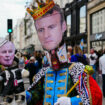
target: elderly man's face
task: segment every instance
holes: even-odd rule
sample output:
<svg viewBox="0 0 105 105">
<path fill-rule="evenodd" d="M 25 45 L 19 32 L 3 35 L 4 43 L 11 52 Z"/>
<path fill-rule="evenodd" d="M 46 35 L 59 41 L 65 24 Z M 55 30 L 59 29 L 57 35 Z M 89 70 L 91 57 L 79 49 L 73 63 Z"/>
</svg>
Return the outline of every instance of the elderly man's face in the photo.
<svg viewBox="0 0 105 105">
<path fill-rule="evenodd" d="M 90 52 L 92 55 L 94 53 L 94 49 L 91 49 Z"/>
<path fill-rule="evenodd" d="M 11 42 L 7 42 L 7 43 L 3 45 L 0 49 L 0 64 L 1 64 L 5 66 L 11 66 L 13 62 L 15 51 L 15 49 L 12 43 Z"/>
<path fill-rule="evenodd" d="M 60 14 L 56 11 L 54 11 L 52 15 L 48 15 L 44 17 L 37 20 L 36 21 L 35 25 L 36 27 L 39 39 L 43 47 L 44 48 L 48 50 L 51 50 L 57 47 L 61 41 L 62 39 L 63 34 L 66 29 L 66 25 L 65 20 L 62 24 L 61 26 L 61 19 Z"/>
</svg>

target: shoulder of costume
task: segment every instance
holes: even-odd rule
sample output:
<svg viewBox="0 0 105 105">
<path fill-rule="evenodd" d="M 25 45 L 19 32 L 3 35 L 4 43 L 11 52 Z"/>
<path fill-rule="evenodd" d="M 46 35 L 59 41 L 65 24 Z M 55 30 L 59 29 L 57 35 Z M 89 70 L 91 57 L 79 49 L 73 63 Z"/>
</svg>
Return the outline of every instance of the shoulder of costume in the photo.
<svg viewBox="0 0 105 105">
<path fill-rule="evenodd" d="M 39 80 L 40 82 L 41 78 L 45 76 L 45 74 L 50 67 L 46 67 L 42 68 L 34 77 L 33 82 L 28 88 L 28 92 L 29 91 L 38 83 Z"/>
<path fill-rule="evenodd" d="M 82 72 L 84 72 L 90 75 L 92 75 L 94 72 L 93 67 L 88 65 L 85 65 L 79 62 L 77 63 L 71 63 L 69 67 L 69 73 L 72 75 L 74 72 L 80 74 Z"/>
<path fill-rule="evenodd" d="M 43 67 L 43 68 L 39 70 L 39 71 L 35 76 L 34 82 L 35 80 L 36 82 L 36 78 L 37 80 L 40 76 L 41 79 L 44 75 L 45 77 L 45 74 L 50 67 Z"/>
<path fill-rule="evenodd" d="M 85 68 L 85 65 L 79 62 L 77 63 L 71 63 L 69 67 L 69 73 L 72 75 L 74 72 L 79 73 L 83 72 Z"/>
</svg>

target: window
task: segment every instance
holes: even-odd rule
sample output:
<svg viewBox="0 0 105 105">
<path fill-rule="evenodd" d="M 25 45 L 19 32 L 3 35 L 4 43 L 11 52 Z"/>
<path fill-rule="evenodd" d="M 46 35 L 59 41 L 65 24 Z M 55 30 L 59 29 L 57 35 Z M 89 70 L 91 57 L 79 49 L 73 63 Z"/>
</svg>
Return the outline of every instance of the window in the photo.
<svg viewBox="0 0 105 105">
<path fill-rule="evenodd" d="M 70 36 L 71 30 L 70 32 L 71 28 L 71 15 L 68 15 L 67 18 L 67 37 L 71 37 Z"/>
<path fill-rule="evenodd" d="M 105 9 L 103 9 L 99 11 L 93 14 L 92 14 L 91 18 L 92 22 L 92 27 L 91 25 L 92 29 L 92 33 L 90 34 L 102 33 L 100 32 L 105 32 Z"/>
<path fill-rule="evenodd" d="M 79 31 L 80 33 L 84 33 L 86 30 L 86 6 L 85 5 L 81 7 L 80 10 L 80 25 L 79 28 L 80 26 Z"/>
</svg>

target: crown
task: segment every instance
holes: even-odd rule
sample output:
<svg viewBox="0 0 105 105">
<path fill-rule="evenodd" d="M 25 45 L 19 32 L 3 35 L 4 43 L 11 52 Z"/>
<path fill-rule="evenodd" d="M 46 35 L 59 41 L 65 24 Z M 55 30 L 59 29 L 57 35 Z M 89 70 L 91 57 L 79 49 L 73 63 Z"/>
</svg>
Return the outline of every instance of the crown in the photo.
<svg viewBox="0 0 105 105">
<path fill-rule="evenodd" d="M 38 5 L 38 7 L 32 6 L 32 8 L 27 7 L 29 8 L 27 8 L 27 12 L 32 16 L 34 20 L 36 20 L 42 16 L 48 11 L 53 8 L 55 4 L 53 0 L 46 0 L 45 4 L 44 2 L 40 2 L 37 0 L 36 1 L 36 2 Z"/>
</svg>

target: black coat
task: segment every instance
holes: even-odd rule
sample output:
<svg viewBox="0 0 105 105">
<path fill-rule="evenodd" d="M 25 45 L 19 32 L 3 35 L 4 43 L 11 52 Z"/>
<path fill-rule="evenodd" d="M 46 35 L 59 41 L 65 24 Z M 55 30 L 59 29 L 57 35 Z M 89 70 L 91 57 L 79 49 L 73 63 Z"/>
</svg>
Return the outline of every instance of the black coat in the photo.
<svg viewBox="0 0 105 105">
<path fill-rule="evenodd" d="M 3 82 L 2 94 L 3 96 L 10 95 L 14 94 L 14 93 L 18 94 L 16 93 L 20 93 L 24 91 L 24 86 L 21 73 L 22 71 L 22 70 L 17 68 L 17 66 L 13 67 L 10 67 L 6 69 L 6 70 L 1 73 L 2 78 L 3 76 L 3 80 L 2 84 Z M 6 73 L 10 75 L 8 76 L 7 78 Z"/>
</svg>

